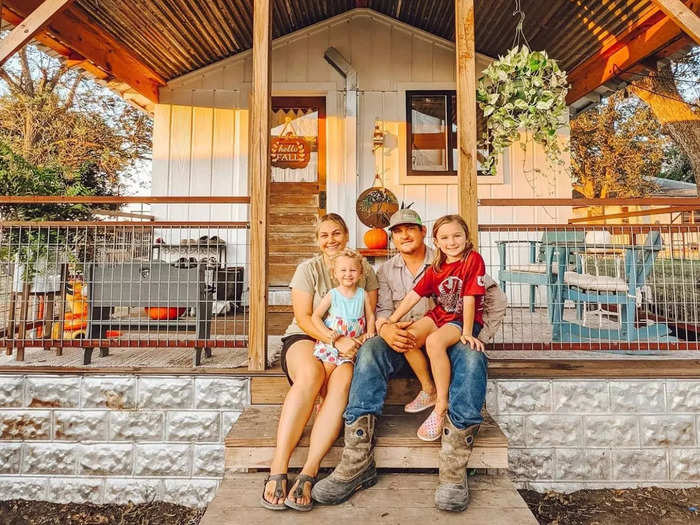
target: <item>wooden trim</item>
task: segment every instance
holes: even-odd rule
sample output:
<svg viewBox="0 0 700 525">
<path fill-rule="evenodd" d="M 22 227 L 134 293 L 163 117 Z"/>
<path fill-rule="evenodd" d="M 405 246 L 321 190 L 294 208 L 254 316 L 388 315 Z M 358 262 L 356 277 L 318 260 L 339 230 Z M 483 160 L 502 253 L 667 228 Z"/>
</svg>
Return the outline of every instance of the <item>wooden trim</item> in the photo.
<svg viewBox="0 0 700 525">
<path fill-rule="evenodd" d="M 459 213 L 466 220 L 475 249 L 478 249 L 478 239 L 477 230 L 478 220 L 477 187 L 478 183 L 477 168 L 476 91 L 474 20 L 474 0 L 455 0 L 455 34 L 456 52 L 457 112 L 458 174 L 457 178 Z"/>
<path fill-rule="evenodd" d="M 662 231 L 663 233 L 690 232 L 698 232 L 698 224 L 584 224 L 518 224 L 516 225 L 506 224 L 479 225 L 479 231 L 484 232 L 551 231 L 558 231 L 565 230 L 569 231 L 578 230 L 582 231 L 601 230 L 609 231 L 613 233 L 623 234 L 628 233 L 647 233 L 651 231 Z"/>
<path fill-rule="evenodd" d="M 47 204 L 51 203 L 72 204 L 112 204 L 145 203 L 174 204 L 178 203 L 189 204 L 199 203 L 210 204 L 247 204 L 251 202 L 249 196 L 70 196 L 44 196 L 28 195 L 18 196 L 0 195 L 0 204 Z"/>
<path fill-rule="evenodd" d="M 656 215 L 669 214 L 686 211 L 691 211 L 695 209 L 695 207 L 667 207 L 663 208 L 659 208 L 647 210 L 641 210 L 630 212 L 618 213 L 606 215 L 599 215 L 573 218 L 568 220 L 568 224 L 583 223 L 596 220 L 604 220 L 620 218 L 625 218 L 643 216 L 651 216 Z"/>
<path fill-rule="evenodd" d="M 70 6 L 75 0 L 45 0 L 39 5 L 5 37 L 0 42 L 0 66 L 16 52 L 28 42 L 48 24 L 52 19 Z"/>
<path fill-rule="evenodd" d="M 81 55 L 50 36 L 49 34 L 40 32 L 34 36 L 34 40 L 52 50 L 65 59 L 65 62 L 69 68 L 75 67 L 79 67 L 98 79 L 103 80 L 108 80 L 111 78 L 109 74 L 95 66 Z M 15 26 L 19 25 L 24 19 L 8 9 L 0 9 L 2 18 Z"/>
<path fill-rule="evenodd" d="M 55 38 L 107 73 L 121 80 L 152 102 L 158 103 L 159 87 L 166 85 L 166 80 L 151 68 L 143 63 L 128 49 L 98 25 L 78 6 L 73 6 L 51 21 L 46 29 Z M 4 0 L 4 5 L 20 16 L 26 16 L 40 4 L 42 0 Z"/>
<path fill-rule="evenodd" d="M 652 10 L 638 19 L 621 33 L 603 40 L 601 49 L 594 55 L 570 71 L 568 77 L 571 87 L 566 99 L 567 103 L 571 104 L 609 80 L 628 70 L 648 56 L 653 54 L 670 42 L 682 36 L 682 32 L 675 22 L 660 9 Z M 700 1 L 691 7 L 695 14 L 700 13 Z"/>
<path fill-rule="evenodd" d="M 679 0 L 654 0 L 652 1 L 688 35 L 700 46 L 700 17 Z"/>
<path fill-rule="evenodd" d="M 8 347 L 19 348 L 91 348 L 100 347 L 123 348 L 194 348 L 199 347 L 222 348 L 244 348 L 248 346 L 248 341 L 244 339 L 208 339 L 204 340 L 192 339 L 118 339 L 64 339 L 60 340 L 54 339 L 29 339 L 19 336 L 13 340 L 0 340 L 0 348 Z M 25 331 L 37 326 L 30 323 L 43 324 L 43 320 L 24 323 Z M 115 320 L 112 324 L 116 326 L 120 324 L 119 320 Z"/>
<path fill-rule="evenodd" d="M 593 199 L 585 198 L 574 199 L 568 198 L 536 198 L 506 199 L 495 198 L 491 199 L 479 199 L 478 206 L 525 206 L 529 207 L 536 206 L 571 206 L 575 207 L 596 206 L 626 205 L 647 206 L 659 205 L 700 207 L 700 197 L 657 197 L 641 198 L 623 198 L 603 199 L 597 198 Z"/>
<path fill-rule="evenodd" d="M 221 221 L 217 222 L 205 221 L 138 221 L 134 222 L 130 221 L 10 221 L 6 222 L 0 222 L 0 228 L 11 227 L 43 228 L 52 227 L 60 228 L 93 227 L 147 228 L 166 227 L 186 227 L 199 228 L 218 227 L 225 228 L 244 229 L 250 226 L 249 222 L 239 221 Z"/>
<path fill-rule="evenodd" d="M 251 203 L 250 208 L 251 233 L 250 237 L 249 354 L 249 368 L 253 370 L 261 370 L 265 369 L 267 350 L 267 308 L 269 273 L 268 236 L 271 162 L 270 157 L 271 72 L 271 0 L 254 0 L 253 5 L 253 44 L 251 105 L 250 116 L 250 151 L 249 174 Z"/>
<path fill-rule="evenodd" d="M 640 378 L 673 378 L 700 379 L 700 355 L 697 359 L 622 359 L 618 360 L 598 359 L 490 359 L 488 373 L 490 379 L 604 378 L 615 379 Z M 193 367 L 101 367 L 97 366 L 83 367 L 68 367 L 18 365 L 14 366 L 0 366 L 0 374 L 101 375 L 189 375 L 279 378 L 280 385 L 288 383 L 281 369 L 253 370 L 248 368 L 212 367 L 207 366 Z"/>
</svg>

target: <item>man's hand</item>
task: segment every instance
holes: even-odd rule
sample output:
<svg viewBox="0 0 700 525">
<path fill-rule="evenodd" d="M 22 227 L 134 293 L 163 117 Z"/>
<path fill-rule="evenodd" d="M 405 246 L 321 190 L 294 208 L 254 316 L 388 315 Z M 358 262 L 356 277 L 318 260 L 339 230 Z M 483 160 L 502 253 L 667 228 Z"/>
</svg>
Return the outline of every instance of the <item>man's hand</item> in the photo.
<svg viewBox="0 0 700 525">
<path fill-rule="evenodd" d="M 465 345 L 469 344 L 472 350 L 480 351 L 480 352 L 484 351 L 485 347 L 483 342 L 479 339 L 470 334 L 462 334 L 460 341 Z"/>
<path fill-rule="evenodd" d="M 340 356 L 346 359 L 354 359 L 360 346 L 361 346 L 361 342 L 357 339 L 346 336 L 340 336 L 336 341 L 334 346 L 337 349 Z"/>
<path fill-rule="evenodd" d="M 414 348 L 415 346 L 415 336 L 406 329 L 413 323 L 408 321 L 394 323 L 388 322 L 382 325 L 379 334 L 392 349 L 399 353 L 403 353 Z"/>
</svg>

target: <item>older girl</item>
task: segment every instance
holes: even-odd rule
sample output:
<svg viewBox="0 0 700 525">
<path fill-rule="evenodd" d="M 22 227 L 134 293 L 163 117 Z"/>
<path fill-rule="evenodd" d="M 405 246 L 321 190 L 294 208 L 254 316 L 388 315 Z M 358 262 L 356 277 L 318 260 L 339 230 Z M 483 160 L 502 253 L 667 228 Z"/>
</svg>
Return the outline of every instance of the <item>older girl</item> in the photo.
<svg viewBox="0 0 700 525">
<path fill-rule="evenodd" d="M 434 403 L 435 408 L 418 430 L 418 437 L 426 442 L 440 439 L 448 406 L 448 395 L 451 371 L 447 348 L 460 341 L 473 349 L 484 350 L 483 343 L 476 337 L 483 326 L 483 305 L 485 265 L 483 258 L 472 247 L 466 222 L 458 215 L 446 215 L 437 220 L 433 227 L 433 240 L 437 248 L 434 260 L 414 289 L 406 296 L 388 320 L 394 323 L 401 319 L 422 297 L 431 296 L 436 298 L 437 305 L 422 318 L 412 324 L 409 329 L 416 337 L 416 347 L 406 353 L 406 358 L 424 387 L 411 405 L 418 404 L 428 407 Z M 420 348 L 425 344 L 435 385 L 430 377 L 427 361 Z M 429 391 L 436 392 L 432 397 Z"/>
</svg>

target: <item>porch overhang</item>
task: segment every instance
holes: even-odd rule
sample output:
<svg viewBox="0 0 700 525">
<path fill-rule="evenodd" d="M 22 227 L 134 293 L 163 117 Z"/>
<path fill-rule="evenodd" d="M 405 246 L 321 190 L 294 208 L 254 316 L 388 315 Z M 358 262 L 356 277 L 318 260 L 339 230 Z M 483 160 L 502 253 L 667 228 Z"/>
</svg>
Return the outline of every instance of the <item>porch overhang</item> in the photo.
<svg viewBox="0 0 700 525">
<path fill-rule="evenodd" d="M 35 39 L 76 67 L 80 67 L 118 92 L 126 99 L 150 111 L 158 100 L 158 89 L 171 80 L 252 48 L 253 34 L 253 2 L 241 0 L 193 3 L 187 0 L 98 2 L 79 0 L 55 16 Z M 664 0 L 612 0 L 606 1 L 532 0 L 524 6 L 527 16 L 523 30 L 533 48 L 547 50 L 570 75 L 572 89 L 567 102 L 574 103 L 622 73 L 653 57 L 663 57 L 693 42 L 674 18 L 668 15 Z M 272 17 L 272 39 L 282 36 L 353 9 L 369 9 L 449 40 L 455 41 L 453 0 L 417 0 L 409 2 L 394 0 L 300 0 L 293 3 L 274 2 Z M 477 52 L 493 57 L 503 54 L 511 45 L 516 23 L 511 0 L 496 0 L 479 3 L 475 6 L 475 40 Z M 21 23 L 43 0 L 3 0 L 2 18 L 14 26 Z M 683 3 L 697 16 L 700 12 L 700 0 L 687 0 Z"/>
</svg>

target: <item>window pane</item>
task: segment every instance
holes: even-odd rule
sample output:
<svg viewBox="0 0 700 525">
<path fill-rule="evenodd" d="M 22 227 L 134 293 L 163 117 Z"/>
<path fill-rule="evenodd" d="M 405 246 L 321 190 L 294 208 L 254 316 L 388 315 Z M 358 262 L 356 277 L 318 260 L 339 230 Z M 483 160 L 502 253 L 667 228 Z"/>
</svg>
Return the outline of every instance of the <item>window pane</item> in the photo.
<svg viewBox="0 0 700 525">
<path fill-rule="evenodd" d="M 447 152 L 448 137 L 447 116 L 447 100 L 445 95 L 420 96 L 412 95 L 410 100 L 411 116 L 411 143 L 412 149 L 411 160 L 412 164 L 411 169 L 417 171 L 449 171 Z"/>
</svg>

